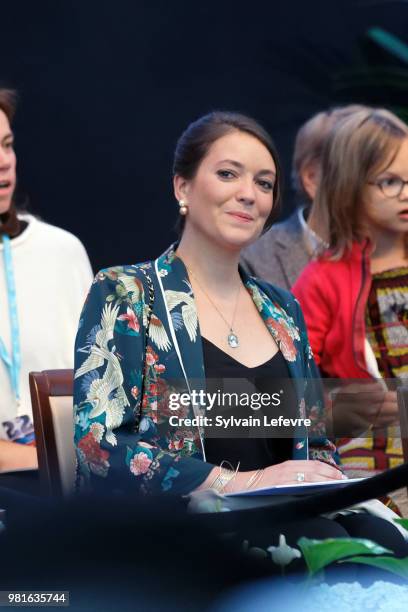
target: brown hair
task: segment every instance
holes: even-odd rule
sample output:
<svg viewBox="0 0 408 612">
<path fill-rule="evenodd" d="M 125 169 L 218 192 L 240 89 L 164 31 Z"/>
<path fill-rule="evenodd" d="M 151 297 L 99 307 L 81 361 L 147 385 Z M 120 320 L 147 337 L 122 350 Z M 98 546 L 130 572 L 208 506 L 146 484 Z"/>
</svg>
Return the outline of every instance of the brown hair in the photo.
<svg viewBox="0 0 408 612">
<path fill-rule="evenodd" d="M 339 259 L 351 248 L 353 241 L 366 238 L 361 229 L 360 220 L 361 205 L 366 184 L 376 172 L 386 169 L 395 157 L 403 139 L 408 137 L 408 126 L 394 114 L 384 109 L 365 109 L 345 118 L 334 126 L 324 146 L 321 162 L 321 178 L 316 196 L 311 209 L 308 221 L 310 228 L 329 245 L 331 259 Z"/>
<path fill-rule="evenodd" d="M 0 88 L 0 108 L 5 114 L 10 124 L 12 123 L 15 115 L 16 110 L 17 94 L 15 90 L 4 88 Z"/>
<path fill-rule="evenodd" d="M 11 237 L 17 235 L 20 231 L 20 222 L 17 216 L 17 212 L 14 199 L 13 197 L 9 210 L 1 215 L 0 216 L 0 234 L 7 234 Z M 0 88 L 0 111 L 4 112 L 10 124 L 11 124 L 15 116 L 17 99 L 17 94 L 15 90 L 4 88 Z"/>
<path fill-rule="evenodd" d="M 219 111 L 214 111 L 200 118 L 189 125 L 178 140 L 175 151 L 173 167 L 173 174 L 189 180 L 194 178 L 202 161 L 207 154 L 212 144 L 223 136 L 235 131 L 241 131 L 253 136 L 265 146 L 273 158 L 276 168 L 276 178 L 273 191 L 273 207 L 264 227 L 264 232 L 271 226 L 278 213 L 280 203 L 282 184 L 282 172 L 276 148 L 271 138 L 264 128 L 255 120 L 247 116 L 235 112 Z M 179 219 L 177 230 L 181 235 L 185 218 Z"/>
<path fill-rule="evenodd" d="M 301 126 L 296 135 L 292 163 L 292 184 L 299 198 L 304 201 L 310 202 L 310 197 L 306 191 L 303 184 L 301 174 L 305 168 L 313 164 L 319 164 L 322 154 L 324 144 L 332 128 L 337 122 L 354 113 L 367 108 L 361 105 L 354 104 L 341 107 L 337 107 L 324 111 L 322 111 L 313 116 Z"/>
</svg>

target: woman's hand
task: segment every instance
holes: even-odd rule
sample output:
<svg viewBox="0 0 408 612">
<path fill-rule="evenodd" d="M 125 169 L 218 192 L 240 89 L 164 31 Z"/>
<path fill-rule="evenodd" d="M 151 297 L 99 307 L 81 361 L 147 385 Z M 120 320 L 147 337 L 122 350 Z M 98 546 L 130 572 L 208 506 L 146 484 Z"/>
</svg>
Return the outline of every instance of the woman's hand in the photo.
<svg viewBox="0 0 408 612">
<path fill-rule="evenodd" d="M 282 463 L 267 467 L 263 471 L 262 476 L 254 481 L 254 485 L 248 488 L 252 490 L 279 485 L 286 485 L 299 484 L 297 477 L 298 473 L 304 474 L 304 483 L 338 480 L 342 480 L 346 478 L 339 469 L 318 460 L 289 460 Z M 239 472 L 236 476 L 225 488 L 225 493 L 248 490 L 247 484 L 256 473 L 255 470 L 250 472 Z"/>
<path fill-rule="evenodd" d="M 317 460 L 289 460 L 276 465 L 270 466 L 264 470 L 263 476 L 256 488 L 262 487 L 291 484 L 299 484 L 297 477 L 298 473 L 304 474 L 304 483 L 338 480 L 342 480 L 346 478 L 341 471 L 337 468 L 321 461 Z"/>
</svg>

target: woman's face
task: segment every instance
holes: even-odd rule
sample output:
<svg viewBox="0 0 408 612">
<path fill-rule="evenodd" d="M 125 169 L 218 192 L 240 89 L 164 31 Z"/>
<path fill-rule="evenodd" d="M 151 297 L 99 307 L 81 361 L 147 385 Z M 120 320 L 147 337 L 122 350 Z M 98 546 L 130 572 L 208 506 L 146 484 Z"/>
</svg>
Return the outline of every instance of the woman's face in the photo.
<svg viewBox="0 0 408 612">
<path fill-rule="evenodd" d="M 273 206 L 273 190 L 276 179 L 276 166 L 268 149 L 256 138 L 244 132 L 234 131 L 220 138 L 212 144 L 207 154 L 201 163 L 194 179 L 188 181 L 177 176 L 175 180 L 176 198 L 185 200 L 188 205 L 188 214 L 185 227 L 202 233 L 222 246 L 239 249 L 254 241 L 260 234 Z"/>
<path fill-rule="evenodd" d="M 10 206 L 16 182 L 16 158 L 13 146 L 13 136 L 9 122 L 4 112 L 0 109 L 0 214 L 7 212 Z"/>
<path fill-rule="evenodd" d="M 401 179 L 408 182 L 408 138 L 405 138 L 402 142 L 400 147 L 392 163 L 384 170 L 377 173 L 374 177 L 370 177 L 370 183 L 375 183 L 374 185 L 370 184 L 365 187 L 363 198 L 363 224 L 374 233 L 383 231 L 395 233 L 401 233 L 408 232 L 408 184 L 404 185 L 401 194 L 395 197 L 387 197 L 378 185 L 392 185 L 396 180 Z"/>
</svg>

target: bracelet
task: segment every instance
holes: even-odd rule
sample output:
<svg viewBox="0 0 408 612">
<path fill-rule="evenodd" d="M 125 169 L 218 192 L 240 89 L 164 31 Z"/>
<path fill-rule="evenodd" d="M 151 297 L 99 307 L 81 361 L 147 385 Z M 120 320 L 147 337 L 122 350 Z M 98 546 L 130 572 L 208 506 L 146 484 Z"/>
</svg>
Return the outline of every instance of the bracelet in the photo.
<svg viewBox="0 0 408 612">
<path fill-rule="evenodd" d="M 246 484 L 246 489 L 250 488 L 253 482 L 255 481 L 258 476 L 258 475 L 261 470 L 259 468 L 249 479 Z"/>
<path fill-rule="evenodd" d="M 219 468 L 219 471 L 215 479 L 212 483 L 209 488 L 218 491 L 216 492 L 222 493 L 227 485 L 235 478 L 239 468 L 239 462 L 236 469 L 234 470 L 232 465 L 226 461 L 222 461 L 222 462 Z M 227 464 L 232 469 L 227 469 L 223 467 L 223 464 Z"/>
<path fill-rule="evenodd" d="M 233 477 L 235 472 L 224 470 L 224 473 L 219 473 L 215 479 L 212 483 L 209 488 L 217 491 L 221 493 L 224 488 L 227 484 Z"/>
<path fill-rule="evenodd" d="M 246 490 L 250 489 L 251 487 L 254 488 L 255 484 L 259 483 L 263 475 L 264 471 L 264 469 L 258 469 L 251 477 L 248 481 L 246 485 Z"/>
<path fill-rule="evenodd" d="M 219 471 L 209 487 L 210 489 L 214 489 L 220 492 L 227 483 L 233 476 L 233 471 L 228 470 L 222 467 L 225 462 L 223 461 L 219 467 Z"/>
<path fill-rule="evenodd" d="M 224 488 L 223 491 L 224 492 L 228 484 L 229 485 L 236 477 L 239 469 L 240 463 L 239 461 L 237 465 L 237 466 L 232 477 L 232 478 L 229 479 Z M 222 465 L 224 462 L 221 463 L 221 464 Z M 233 467 L 230 465 L 229 463 L 230 467 Z M 228 463 L 227 461 L 226 463 Z"/>
</svg>

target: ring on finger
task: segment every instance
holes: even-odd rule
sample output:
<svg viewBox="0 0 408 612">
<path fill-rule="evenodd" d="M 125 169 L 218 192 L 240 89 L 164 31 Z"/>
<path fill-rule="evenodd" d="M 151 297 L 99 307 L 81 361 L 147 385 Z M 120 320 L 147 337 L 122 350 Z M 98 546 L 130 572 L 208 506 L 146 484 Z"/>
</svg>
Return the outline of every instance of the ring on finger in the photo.
<svg viewBox="0 0 408 612">
<path fill-rule="evenodd" d="M 300 483 L 303 482 L 305 482 L 305 473 L 303 472 L 297 472 L 296 475 L 296 481 Z"/>
</svg>

